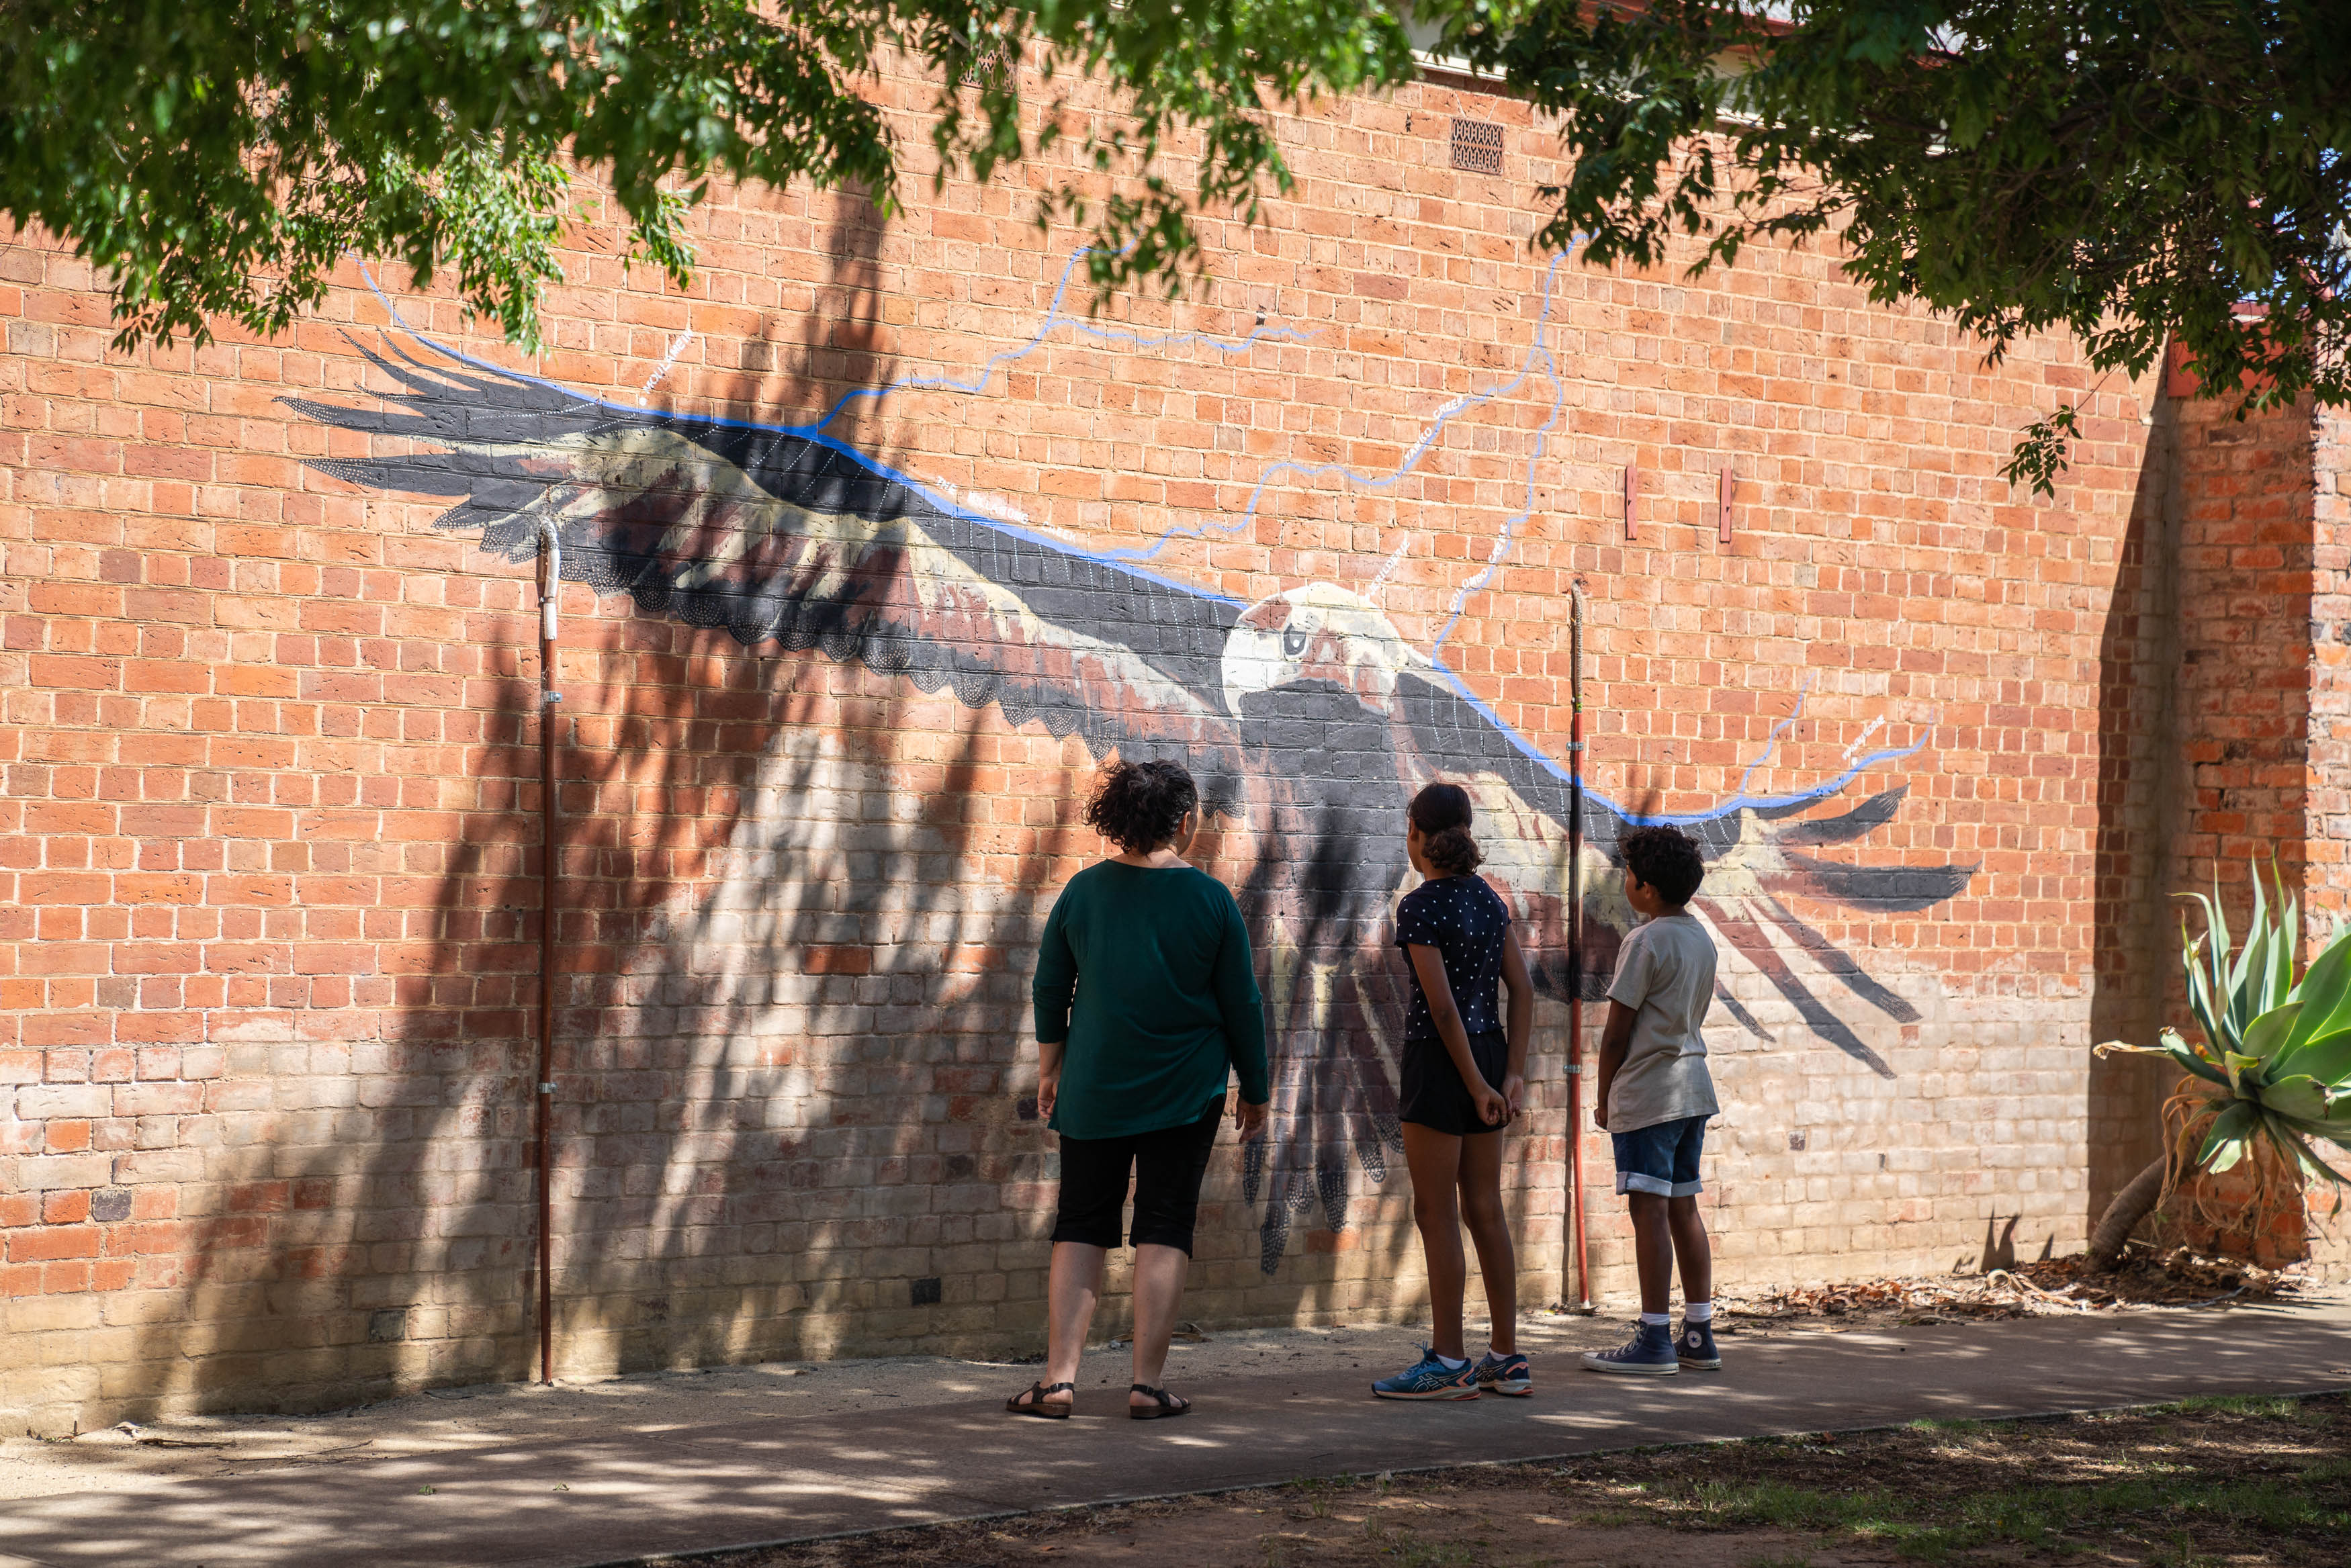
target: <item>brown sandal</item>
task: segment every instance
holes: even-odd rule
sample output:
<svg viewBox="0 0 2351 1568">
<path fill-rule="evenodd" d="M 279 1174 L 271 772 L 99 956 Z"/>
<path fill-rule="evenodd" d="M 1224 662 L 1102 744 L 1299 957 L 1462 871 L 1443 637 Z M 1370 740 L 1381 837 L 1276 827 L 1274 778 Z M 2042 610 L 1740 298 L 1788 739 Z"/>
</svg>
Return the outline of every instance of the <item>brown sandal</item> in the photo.
<svg viewBox="0 0 2351 1568">
<path fill-rule="evenodd" d="M 1191 1401 L 1181 1397 L 1172 1396 L 1163 1388 L 1135 1383 L 1131 1385 L 1130 1393 L 1141 1393 L 1151 1397 L 1156 1403 L 1152 1407 L 1129 1407 L 1131 1419 L 1143 1420 L 1171 1418 L 1184 1415 L 1191 1408 Z"/>
<path fill-rule="evenodd" d="M 1074 1399 L 1074 1387 L 1071 1383 L 1062 1382 L 1049 1386 L 1037 1382 L 1029 1388 L 1007 1400 L 1006 1410 L 1015 1414 L 1048 1419 L 1067 1419 L 1071 1414 Z M 1045 1396 L 1067 1390 L 1072 1395 L 1072 1406 L 1048 1405 Z"/>
</svg>

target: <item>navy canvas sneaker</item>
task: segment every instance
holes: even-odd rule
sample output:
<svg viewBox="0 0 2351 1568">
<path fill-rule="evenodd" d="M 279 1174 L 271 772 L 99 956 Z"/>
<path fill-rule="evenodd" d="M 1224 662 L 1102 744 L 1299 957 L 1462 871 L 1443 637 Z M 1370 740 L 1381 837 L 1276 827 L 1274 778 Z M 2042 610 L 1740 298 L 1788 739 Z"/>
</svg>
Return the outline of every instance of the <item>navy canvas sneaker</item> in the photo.
<svg viewBox="0 0 2351 1568">
<path fill-rule="evenodd" d="M 1498 1357 L 1490 1350 L 1477 1366 L 1477 1374 L 1481 1389 L 1512 1397 L 1531 1396 L 1532 1386 L 1531 1365 L 1526 1355 L 1516 1354 Z"/>
<path fill-rule="evenodd" d="M 1624 1345 L 1610 1351 L 1585 1353 L 1582 1358 L 1584 1368 L 1597 1372 L 1656 1376 L 1674 1375 L 1681 1369 L 1673 1336 L 1666 1324 L 1639 1324 L 1634 1338 Z"/>
<path fill-rule="evenodd" d="M 1692 1323 L 1686 1319 L 1675 1343 L 1677 1362 L 1683 1367 L 1705 1370 L 1719 1369 L 1722 1362 L 1712 1334 L 1710 1322 Z"/>
<path fill-rule="evenodd" d="M 1465 1360 L 1459 1367 L 1447 1367 L 1432 1350 L 1425 1347 L 1422 1358 L 1405 1372 L 1372 1384 L 1375 1397 L 1396 1399 L 1468 1399 L 1479 1397 L 1480 1391 L 1478 1365 Z"/>
</svg>

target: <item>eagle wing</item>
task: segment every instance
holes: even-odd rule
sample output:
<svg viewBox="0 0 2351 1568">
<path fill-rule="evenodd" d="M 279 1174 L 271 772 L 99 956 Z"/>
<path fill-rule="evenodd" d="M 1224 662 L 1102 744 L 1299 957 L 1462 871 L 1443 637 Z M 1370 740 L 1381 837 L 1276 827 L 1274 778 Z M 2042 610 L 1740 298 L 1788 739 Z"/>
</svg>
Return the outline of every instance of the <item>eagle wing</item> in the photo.
<svg viewBox="0 0 2351 1568">
<path fill-rule="evenodd" d="M 1800 950 L 1864 1005 L 1902 1023 L 1917 1021 L 1916 1009 L 1794 912 L 1785 899 L 1798 898 L 1876 912 L 1916 912 L 1947 900 L 1963 889 L 1977 867 L 1955 864 L 1875 865 L 1827 858 L 1808 850 L 1854 842 L 1894 818 L 1907 793 L 1900 786 L 1865 798 L 1837 815 L 1804 815 L 1841 794 L 1850 776 L 1812 792 L 1771 802 L 1733 801 L 1706 814 L 1669 819 L 1698 843 L 1708 867 L 1697 908 L 1733 949 L 1759 970 L 1815 1033 L 1879 1074 L 1891 1077 L 1891 1068 L 1790 964 L 1775 932 Z M 1466 784 L 1490 828 L 1479 834 L 1492 876 L 1510 889 L 1537 985 L 1556 994 L 1602 995 L 1619 940 L 1635 919 L 1611 871 L 1622 866 L 1617 841 L 1637 820 L 1587 789 L 1583 797 L 1583 951 L 1568 951 L 1570 773 L 1534 750 L 1433 665 L 1409 670 L 1398 684 L 1398 702 L 1405 729 L 1426 771 Z M 1722 987 L 1717 996 L 1740 1024 L 1760 1034 L 1763 1027 Z"/>
<path fill-rule="evenodd" d="M 1038 720 L 1054 735 L 1081 734 L 1092 753 L 1179 759 L 1195 771 L 1211 811 L 1238 812 L 1244 794 L 1244 754 L 1217 685 L 1225 639 L 1242 607 L 1216 595 L 1094 556 L 939 500 L 905 477 L 815 431 L 624 409 L 430 347 L 438 358 L 360 350 L 397 385 L 376 410 L 289 398 L 288 406 L 329 426 L 420 443 L 407 454 L 309 460 L 318 471 L 379 490 L 452 498 L 440 527 L 477 531 L 483 546 L 515 561 L 536 556 L 542 517 L 559 533 L 564 577 L 604 593 L 627 592 L 643 610 L 725 630 L 747 647 L 772 641 L 906 677 L 928 692 L 949 687 L 967 707 L 997 706 L 1013 725 Z"/>
</svg>

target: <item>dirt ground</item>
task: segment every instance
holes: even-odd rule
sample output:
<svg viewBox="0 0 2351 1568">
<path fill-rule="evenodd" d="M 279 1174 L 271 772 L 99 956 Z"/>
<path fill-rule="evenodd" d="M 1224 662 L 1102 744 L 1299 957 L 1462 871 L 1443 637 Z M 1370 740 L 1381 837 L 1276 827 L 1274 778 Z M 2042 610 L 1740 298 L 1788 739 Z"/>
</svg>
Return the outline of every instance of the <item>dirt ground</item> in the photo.
<svg viewBox="0 0 2351 1568">
<path fill-rule="evenodd" d="M 1761 1440 L 1597 1456 L 1560 1465 L 1488 1467 L 1054 1512 L 881 1533 L 724 1558 L 726 1568 L 990 1568 L 999 1565 L 1180 1563 L 1186 1568 L 1803 1568 L 1905 1563 L 2113 1564 L 2168 1568 L 2351 1564 L 2351 1397 L 2195 1401 L 2149 1411 L 1996 1424 L 1922 1424 L 1896 1431 Z"/>
</svg>

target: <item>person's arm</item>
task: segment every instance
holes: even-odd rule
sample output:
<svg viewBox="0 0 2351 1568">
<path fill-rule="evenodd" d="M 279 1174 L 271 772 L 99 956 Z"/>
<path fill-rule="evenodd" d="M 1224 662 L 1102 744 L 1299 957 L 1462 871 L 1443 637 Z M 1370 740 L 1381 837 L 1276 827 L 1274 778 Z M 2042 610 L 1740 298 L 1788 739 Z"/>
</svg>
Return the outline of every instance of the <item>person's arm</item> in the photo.
<svg viewBox="0 0 2351 1568">
<path fill-rule="evenodd" d="M 1514 929 L 1506 928 L 1501 976 L 1509 993 L 1506 1023 L 1508 1056 L 1504 1083 L 1499 1086 L 1513 1118 L 1522 1108 L 1525 1064 L 1530 1045 L 1533 1011 L 1533 989 Z"/>
<path fill-rule="evenodd" d="M 1637 1010 L 1612 998 L 1600 1047 L 1593 1099 L 1594 1124 L 1604 1130 L 1607 1129 L 1607 1108 L 1611 1085 L 1627 1056 Z"/>
<path fill-rule="evenodd" d="M 1240 1083 L 1235 1115 L 1236 1125 L 1245 1141 L 1262 1137 L 1267 1120 L 1270 1084 L 1262 1000 L 1255 979 L 1253 956 L 1245 922 L 1227 890 L 1225 927 L 1217 952 L 1212 983 L 1233 1068 Z"/>
<path fill-rule="evenodd" d="M 1482 1121 L 1498 1126 L 1509 1116 L 1508 1104 L 1501 1093 L 1485 1080 L 1475 1061 L 1447 978 L 1441 952 L 1436 947 L 1416 942 L 1406 945 L 1431 1021 L 1474 1102 Z"/>
<path fill-rule="evenodd" d="M 1038 962 L 1032 983 L 1032 1001 L 1040 1058 L 1037 1101 L 1039 1119 L 1050 1121 L 1057 1096 L 1077 980 L 1076 962 L 1068 940 L 1064 919 L 1066 889 L 1049 915 L 1040 946 Z"/>
</svg>

